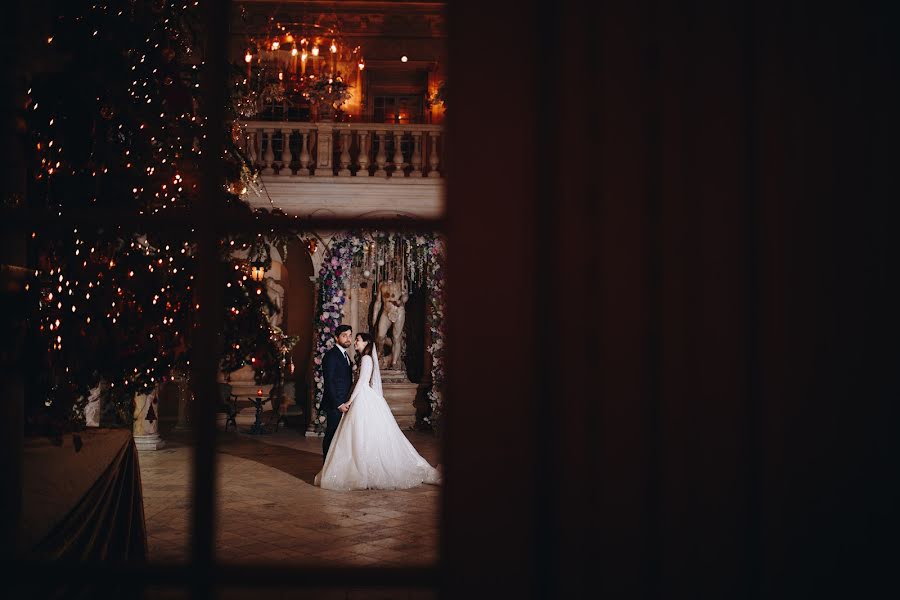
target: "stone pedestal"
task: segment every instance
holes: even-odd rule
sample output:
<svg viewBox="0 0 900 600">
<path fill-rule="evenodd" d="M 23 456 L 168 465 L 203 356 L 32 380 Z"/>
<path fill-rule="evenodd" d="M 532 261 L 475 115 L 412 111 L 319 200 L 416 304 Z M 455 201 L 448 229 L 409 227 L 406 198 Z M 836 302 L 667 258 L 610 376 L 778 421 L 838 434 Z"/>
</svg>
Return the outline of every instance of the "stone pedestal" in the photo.
<svg viewBox="0 0 900 600">
<path fill-rule="evenodd" d="M 414 427 L 416 419 L 416 409 L 414 404 L 419 384 L 409 382 L 404 371 L 386 370 L 381 372 L 384 396 L 400 428 L 405 429 Z"/>
<path fill-rule="evenodd" d="M 165 442 L 160 437 L 158 431 L 159 420 L 158 415 L 158 407 L 157 390 L 155 387 L 149 394 L 136 394 L 134 401 L 134 412 L 133 435 L 138 451 L 157 450 L 165 446 Z"/>
<path fill-rule="evenodd" d="M 165 445 L 165 441 L 161 439 L 158 433 L 147 435 L 134 435 L 134 440 L 138 451 L 144 451 L 157 450 L 163 448 Z"/>
</svg>

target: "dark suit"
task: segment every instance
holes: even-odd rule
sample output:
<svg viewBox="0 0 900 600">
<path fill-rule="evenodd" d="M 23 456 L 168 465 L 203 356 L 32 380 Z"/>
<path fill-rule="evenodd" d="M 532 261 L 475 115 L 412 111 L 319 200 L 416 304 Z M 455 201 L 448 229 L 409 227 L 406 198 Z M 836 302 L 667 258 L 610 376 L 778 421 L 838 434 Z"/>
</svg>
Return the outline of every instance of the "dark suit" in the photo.
<svg viewBox="0 0 900 600">
<path fill-rule="evenodd" d="M 349 399 L 352 386 L 352 369 L 348 359 L 336 345 L 324 354 L 322 363 L 324 382 L 324 388 L 321 406 L 326 415 L 326 429 L 323 441 L 323 461 L 326 456 L 335 432 L 341 419 L 342 414 L 338 407 Z"/>
</svg>

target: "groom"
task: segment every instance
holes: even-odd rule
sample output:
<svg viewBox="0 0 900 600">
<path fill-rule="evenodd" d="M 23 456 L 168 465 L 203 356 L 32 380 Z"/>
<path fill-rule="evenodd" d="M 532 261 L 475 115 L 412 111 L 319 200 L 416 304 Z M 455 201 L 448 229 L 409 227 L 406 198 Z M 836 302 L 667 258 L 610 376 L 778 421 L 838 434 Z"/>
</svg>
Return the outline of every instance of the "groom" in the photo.
<svg viewBox="0 0 900 600">
<path fill-rule="evenodd" d="M 324 389 L 321 407 L 326 412 L 326 429 L 323 441 L 323 462 L 326 456 L 343 413 L 347 411 L 346 402 L 350 395 L 352 384 L 352 369 L 347 350 L 352 344 L 352 328 L 347 325 L 339 325 L 335 331 L 335 345 L 325 353 L 322 362 L 324 382 Z"/>
</svg>

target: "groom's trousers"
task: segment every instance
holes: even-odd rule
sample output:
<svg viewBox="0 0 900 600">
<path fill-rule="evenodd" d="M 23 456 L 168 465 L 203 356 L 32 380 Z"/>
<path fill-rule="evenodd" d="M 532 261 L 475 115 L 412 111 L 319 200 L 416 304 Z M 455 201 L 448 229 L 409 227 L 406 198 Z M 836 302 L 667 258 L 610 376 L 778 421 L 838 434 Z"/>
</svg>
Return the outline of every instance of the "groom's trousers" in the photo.
<svg viewBox="0 0 900 600">
<path fill-rule="evenodd" d="M 342 412 L 336 409 L 326 410 L 326 428 L 323 441 L 323 463 L 327 455 L 328 451 L 335 433 L 343 414 Z"/>
</svg>

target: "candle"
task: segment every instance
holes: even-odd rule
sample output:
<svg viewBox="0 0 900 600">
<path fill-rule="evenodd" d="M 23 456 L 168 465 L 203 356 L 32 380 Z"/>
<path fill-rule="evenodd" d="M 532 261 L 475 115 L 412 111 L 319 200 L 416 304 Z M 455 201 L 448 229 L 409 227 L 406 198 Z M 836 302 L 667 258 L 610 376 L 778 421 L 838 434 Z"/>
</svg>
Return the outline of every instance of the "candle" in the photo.
<svg viewBox="0 0 900 600">
<path fill-rule="evenodd" d="M 330 49 L 332 56 L 332 74 L 337 74 L 337 48 L 336 44 L 333 40 Z"/>
</svg>

